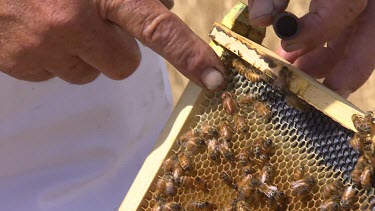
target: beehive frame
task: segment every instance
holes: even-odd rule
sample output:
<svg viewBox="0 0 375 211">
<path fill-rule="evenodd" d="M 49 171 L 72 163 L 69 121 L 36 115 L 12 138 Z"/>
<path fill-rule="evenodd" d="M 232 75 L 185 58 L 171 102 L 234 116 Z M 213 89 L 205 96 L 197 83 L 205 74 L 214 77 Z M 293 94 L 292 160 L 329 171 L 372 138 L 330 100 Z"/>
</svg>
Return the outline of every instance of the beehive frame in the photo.
<svg viewBox="0 0 375 211">
<path fill-rule="evenodd" d="M 149 155 L 128 193 L 119 210 L 121 211 L 136 210 L 150 210 L 144 208 L 152 206 L 152 193 L 150 192 L 154 187 L 155 178 L 162 174 L 160 167 L 165 158 L 172 153 L 178 148 L 176 141 L 178 136 L 185 132 L 191 127 L 199 127 L 196 122 L 209 117 L 196 116 L 199 114 L 205 114 L 210 113 L 209 108 L 213 106 L 218 106 L 217 99 L 212 105 L 207 103 L 207 96 L 211 99 L 218 98 L 217 93 L 211 93 L 201 89 L 190 82 L 180 99 L 180 100 L 160 136 L 150 155 Z M 329 100 L 330 104 L 325 109 L 318 106 L 321 105 L 327 105 L 327 99 L 322 100 L 314 98 L 312 99 L 307 96 L 309 103 L 317 106 L 321 110 L 332 117 L 342 125 L 349 129 L 354 130 L 350 119 L 348 115 L 343 118 L 337 118 L 337 114 L 332 114 L 332 111 L 349 111 L 349 114 L 357 113 L 362 114 L 362 112 L 350 103 L 317 83 L 304 74 L 298 74 L 298 77 L 309 83 L 313 83 L 319 93 L 328 93 Z M 244 35 L 243 28 L 244 16 L 246 20 L 247 10 L 246 5 L 240 3 L 236 5 L 224 19 L 223 24 L 233 31 Z M 292 153 L 306 154 L 301 159 L 301 164 L 310 165 L 307 152 L 298 151 L 298 146 L 290 147 L 290 152 L 287 157 L 286 154 L 281 154 L 276 150 L 275 154 L 281 159 L 293 159 Z M 317 165 L 312 167 L 322 172 L 324 178 L 329 178 L 333 175 L 339 175 L 331 167 L 322 165 Z M 224 50 L 221 46 L 216 43 L 211 44 L 217 53 L 221 55 Z M 302 204 L 294 201 L 293 209 L 299 209 L 305 207 L 317 205 L 300 205 Z M 260 134 L 267 135 L 267 129 L 270 125 L 263 124 Z M 255 118 L 255 113 L 249 109 L 248 114 L 251 118 Z M 267 55 L 278 57 L 259 46 L 255 47 L 268 52 Z M 232 45 L 225 46 L 238 55 L 239 51 L 235 49 L 230 49 Z M 305 99 L 304 93 L 297 91 L 300 89 L 295 89 L 300 96 Z M 290 174 L 290 170 L 286 169 L 283 173 Z M 232 77 L 242 80 L 237 74 Z M 226 168 L 227 164 L 223 163 L 222 169 Z M 198 160 L 205 156 L 200 154 Z M 315 198 L 319 199 L 319 194 L 316 194 Z M 250 134 L 246 139 L 253 138 Z M 256 33 L 262 34 L 262 29 Z M 297 69 L 293 67 L 293 70 L 299 73 Z M 275 134 L 270 135 L 277 139 Z M 321 179 L 320 184 L 325 182 Z M 277 178 L 274 180 L 281 180 L 281 178 Z M 281 169 L 282 165 L 276 168 Z M 289 147 L 282 145 L 286 149 Z M 242 23 L 239 28 L 239 22 Z M 283 141 L 281 138 L 278 142 Z M 257 42 L 261 42 L 260 38 Z M 281 58 L 277 58 L 284 62 Z M 374 194 L 373 190 L 370 194 Z"/>
</svg>

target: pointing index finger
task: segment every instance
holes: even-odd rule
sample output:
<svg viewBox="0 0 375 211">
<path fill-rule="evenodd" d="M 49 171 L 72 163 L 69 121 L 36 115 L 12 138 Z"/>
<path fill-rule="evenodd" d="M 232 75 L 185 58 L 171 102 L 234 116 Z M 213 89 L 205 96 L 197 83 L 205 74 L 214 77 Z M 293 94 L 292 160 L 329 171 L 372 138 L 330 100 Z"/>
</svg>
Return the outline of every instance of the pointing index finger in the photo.
<svg viewBox="0 0 375 211">
<path fill-rule="evenodd" d="M 108 19 L 117 24 L 122 28 L 130 33 L 144 44 L 152 49 L 161 55 L 179 70 L 183 74 L 199 85 L 203 85 L 207 88 L 212 90 L 221 87 L 225 82 L 226 70 L 221 61 L 210 47 L 201 39 L 192 32 L 180 19 L 161 4 L 160 1 L 150 0 L 145 0 L 141 1 L 135 0 L 122 0 L 108 8 Z"/>
</svg>

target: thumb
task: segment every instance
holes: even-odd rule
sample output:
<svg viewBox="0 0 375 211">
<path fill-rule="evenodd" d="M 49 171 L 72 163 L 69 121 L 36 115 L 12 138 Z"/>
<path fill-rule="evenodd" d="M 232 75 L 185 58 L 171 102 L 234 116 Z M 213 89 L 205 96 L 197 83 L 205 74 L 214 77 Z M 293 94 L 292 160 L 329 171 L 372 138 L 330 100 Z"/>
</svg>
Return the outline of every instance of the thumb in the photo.
<svg viewBox="0 0 375 211">
<path fill-rule="evenodd" d="M 212 90 L 217 89 L 225 85 L 225 79 L 227 74 L 226 70 L 221 61 L 212 49 L 201 39 L 192 32 L 176 15 L 171 12 L 158 0 L 117 0 L 116 3 L 108 4 L 107 12 L 109 20 L 118 25 L 124 30 L 129 32 L 145 45 L 149 47 L 162 56 L 174 66 L 183 74 L 197 84 Z"/>
</svg>

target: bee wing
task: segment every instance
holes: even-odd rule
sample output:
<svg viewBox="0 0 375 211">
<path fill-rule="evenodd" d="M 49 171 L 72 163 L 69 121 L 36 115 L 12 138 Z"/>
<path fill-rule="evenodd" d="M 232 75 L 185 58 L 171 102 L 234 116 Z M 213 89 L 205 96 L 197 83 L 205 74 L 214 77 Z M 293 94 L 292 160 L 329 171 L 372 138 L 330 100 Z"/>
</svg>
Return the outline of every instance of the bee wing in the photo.
<svg viewBox="0 0 375 211">
<path fill-rule="evenodd" d="M 278 190 L 278 188 L 277 187 L 272 185 L 268 185 L 268 188 L 273 191 L 277 192 Z"/>
<path fill-rule="evenodd" d="M 298 189 L 306 186 L 307 185 L 303 180 L 302 178 L 301 180 L 293 181 L 291 184 L 291 188 L 294 189 Z"/>
</svg>

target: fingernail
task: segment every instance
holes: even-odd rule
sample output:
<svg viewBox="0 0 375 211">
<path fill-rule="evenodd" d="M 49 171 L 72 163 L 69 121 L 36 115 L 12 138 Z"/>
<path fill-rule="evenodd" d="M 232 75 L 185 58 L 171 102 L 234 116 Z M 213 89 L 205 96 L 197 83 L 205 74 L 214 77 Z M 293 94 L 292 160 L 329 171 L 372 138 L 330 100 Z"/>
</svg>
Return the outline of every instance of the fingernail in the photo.
<svg viewBox="0 0 375 211">
<path fill-rule="evenodd" d="M 273 14 L 275 8 L 273 2 L 271 1 L 259 1 L 252 3 L 251 8 L 249 14 L 249 18 L 250 20 L 265 16 L 268 16 Z"/>
<path fill-rule="evenodd" d="M 298 50 L 304 47 L 303 44 L 297 43 L 293 43 L 291 44 L 285 45 L 284 49 L 286 52 L 290 52 Z"/>
<path fill-rule="evenodd" d="M 207 89 L 211 90 L 215 90 L 219 88 L 224 81 L 224 78 L 221 73 L 217 70 L 213 68 L 207 68 L 201 75 L 201 79 L 202 83 L 206 86 Z"/>
</svg>

